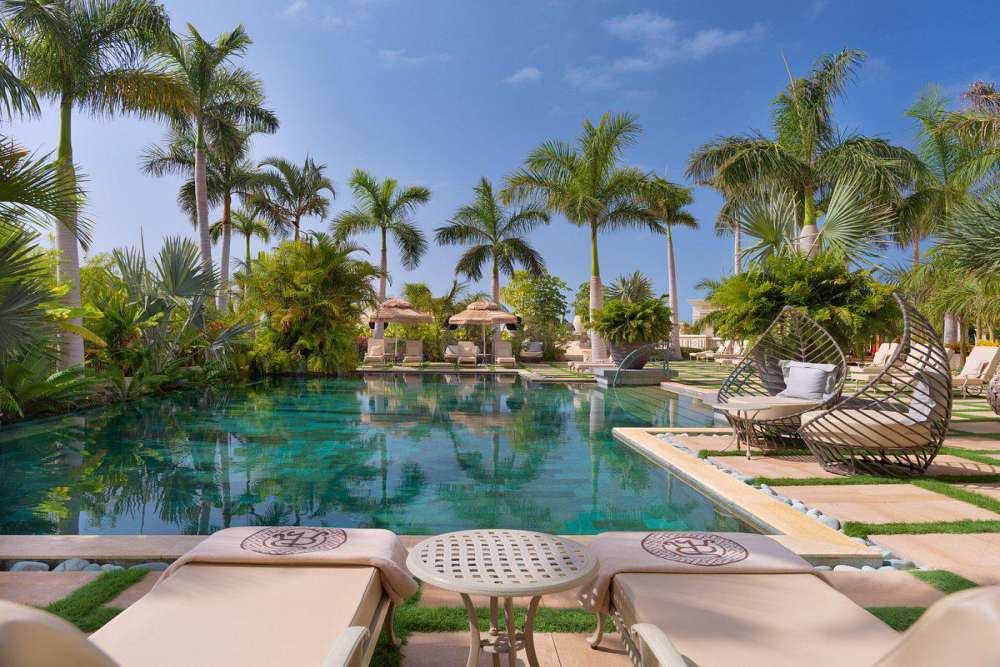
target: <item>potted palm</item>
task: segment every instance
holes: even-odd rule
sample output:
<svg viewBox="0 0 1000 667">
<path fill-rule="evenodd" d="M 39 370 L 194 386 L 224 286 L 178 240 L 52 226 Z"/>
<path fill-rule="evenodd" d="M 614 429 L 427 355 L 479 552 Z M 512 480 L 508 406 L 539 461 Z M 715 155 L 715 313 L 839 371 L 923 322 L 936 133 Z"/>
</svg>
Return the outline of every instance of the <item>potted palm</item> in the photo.
<svg viewBox="0 0 1000 667">
<path fill-rule="evenodd" d="M 671 330 L 671 313 L 661 297 L 634 301 L 616 299 L 609 301 L 602 309 L 595 311 L 592 323 L 592 328 L 609 343 L 611 358 L 622 368 L 628 370 L 642 369 L 648 361 L 653 351 L 652 344 L 666 339 Z M 628 361 L 627 366 L 622 364 L 632 352 L 636 352 Z"/>
</svg>

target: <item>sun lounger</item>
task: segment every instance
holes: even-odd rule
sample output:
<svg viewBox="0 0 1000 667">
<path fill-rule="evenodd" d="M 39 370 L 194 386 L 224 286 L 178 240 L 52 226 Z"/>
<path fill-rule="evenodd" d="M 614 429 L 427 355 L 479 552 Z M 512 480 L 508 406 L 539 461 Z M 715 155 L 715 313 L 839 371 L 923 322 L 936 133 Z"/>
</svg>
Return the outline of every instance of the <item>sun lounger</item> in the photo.
<svg viewBox="0 0 1000 667">
<path fill-rule="evenodd" d="M 748 342 L 726 341 L 711 357 L 715 362 L 722 363 L 728 363 L 737 364 L 744 356 L 744 352 Z"/>
<path fill-rule="evenodd" d="M 682 667 L 736 664 L 742 667 L 861 667 L 927 667 L 950 664 L 977 667 L 998 664 L 1000 645 L 992 639 L 1000 629 L 1000 588 L 978 589 L 948 598 L 934 606 L 904 638 L 827 583 L 808 563 L 766 536 L 729 533 L 604 533 L 589 544 L 602 565 L 596 584 L 581 590 L 581 602 L 601 615 L 610 614 L 638 666 Z M 602 586 L 609 588 L 604 606 L 593 606 Z M 602 622 L 591 643 L 594 648 L 601 642 Z"/>
<path fill-rule="evenodd" d="M 364 364 L 372 363 L 385 364 L 388 358 L 386 351 L 386 339 L 369 338 L 368 343 L 368 348 L 364 360 Z"/>
<path fill-rule="evenodd" d="M 496 343 L 495 358 L 495 363 L 500 366 L 507 367 L 512 367 L 516 365 L 516 360 L 513 354 L 510 342 L 502 340 Z"/>
<path fill-rule="evenodd" d="M 416 583 L 405 570 L 405 548 L 389 531 L 321 528 L 237 528 L 218 532 L 184 556 L 166 571 L 153 590 L 88 638 L 70 625 L 46 613 L 9 603 L 0 603 L 0 663 L 14 667 L 73 665 L 81 667 L 170 667 L 181 665 L 239 666 L 314 665 L 326 667 L 357 667 L 369 664 L 381 628 L 391 628 L 394 605 L 416 591 Z"/>
<path fill-rule="evenodd" d="M 449 345 L 445 347 L 444 357 L 446 362 L 457 363 L 459 352 L 458 345 Z"/>
<path fill-rule="evenodd" d="M 542 360 L 543 356 L 543 343 L 538 341 L 526 341 L 522 346 L 520 353 L 521 361 L 530 362 L 538 362 Z"/>
<path fill-rule="evenodd" d="M 961 390 L 966 397 L 970 392 L 976 395 L 981 394 L 996 372 L 1000 361 L 1000 347 L 992 346 L 975 346 L 970 352 L 962 369 L 952 380 L 953 388 Z"/>
<path fill-rule="evenodd" d="M 479 347 L 470 341 L 460 341 L 457 346 L 458 347 L 457 362 L 460 365 L 475 365 L 478 363 Z"/>
<path fill-rule="evenodd" d="M 569 342 L 562 354 L 562 360 L 570 362 L 584 362 L 590 358 L 590 348 L 584 348 L 579 341 L 574 340 Z"/>
<path fill-rule="evenodd" d="M 402 360 L 404 364 L 422 363 L 424 359 L 423 357 L 422 340 L 407 340 L 405 343 L 405 352 Z"/>
</svg>

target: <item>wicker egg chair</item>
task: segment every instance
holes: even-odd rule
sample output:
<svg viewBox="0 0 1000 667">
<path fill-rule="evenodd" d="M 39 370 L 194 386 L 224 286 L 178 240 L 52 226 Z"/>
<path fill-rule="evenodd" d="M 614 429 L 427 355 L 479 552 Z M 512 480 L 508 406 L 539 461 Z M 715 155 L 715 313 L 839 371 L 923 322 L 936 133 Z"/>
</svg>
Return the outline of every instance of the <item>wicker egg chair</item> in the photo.
<svg viewBox="0 0 1000 667">
<path fill-rule="evenodd" d="M 925 317 L 907 300 L 895 293 L 895 298 L 903 314 L 903 332 L 900 344 L 893 357 L 882 372 L 854 393 L 827 409 L 803 415 L 800 435 L 825 470 L 842 475 L 869 474 L 899 476 L 922 475 L 940 450 L 950 421 L 952 405 L 951 378 L 947 355 L 939 335 Z"/>
<path fill-rule="evenodd" d="M 718 393 L 719 409 L 724 413 L 739 441 L 749 449 L 803 448 L 804 444 L 798 433 L 802 414 L 827 407 L 839 399 L 846 378 L 847 364 L 843 352 L 829 333 L 809 316 L 787 305 L 763 334 L 753 345 L 728 377 Z M 786 389 L 781 361 L 792 361 L 831 365 L 832 369 L 828 390 L 822 400 L 783 399 L 777 395 Z"/>
</svg>

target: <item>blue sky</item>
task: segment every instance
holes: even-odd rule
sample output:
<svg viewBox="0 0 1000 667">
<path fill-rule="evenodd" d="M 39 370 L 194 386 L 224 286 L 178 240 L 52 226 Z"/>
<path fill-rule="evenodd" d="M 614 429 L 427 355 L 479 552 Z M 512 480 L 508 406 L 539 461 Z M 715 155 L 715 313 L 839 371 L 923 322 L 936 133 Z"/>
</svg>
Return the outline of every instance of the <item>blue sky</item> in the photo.
<svg viewBox="0 0 1000 667">
<path fill-rule="evenodd" d="M 863 49 L 869 57 L 836 113 L 844 128 L 912 145 L 913 128 L 903 111 L 929 83 L 939 84 L 955 97 L 974 79 L 995 79 L 996 27 L 1000 8 L 979 2 L 909 2 L 615 2 L 610 0 L 474 2 L 470 0 L 338 0 L 230 1 L 178 0 L 165 3 L 177 31 L 189 21 L 209 37 L 243 22 L 254 41 L 244 64 L 259 74 L 282 125 L 278 133 L 255 141 L 255 156 L 281 155 L 300 162 L 307 153 L 325 164 L 338 189 L 334 213 L 353 204 L 346 182 L 353 167 L 431 188 L 434 197 L 415 217 L 429 235 L 469 198 L 474 184 L 482 174 L 498 182 L 540 141 L 553 138 L 574 140 L 585 117 L 595 119 L 608 110 L 636 112 L 645 131 L 626 161 L 680 181 L 689 152 L 717 135 L 768 129 L 769 102 L 787 81 L 782 56 L 801 74 L 822 53 L 848 47 Z M 163 235 L 195 235 L 174 201 L 179 179 L 147 177 L 136 166 L 142 148 L 161 139 L 165 129 L 154 121 L 93 119 L 77 112 L 74 127 L 75 158 L 89 178 L 89 214 L 96 224 L 93 252 L 138 243 L 142 229 L 148 249 L 156 249 Z M 696 297 L 695 283 L 731 271 L 731 240 L 711 233 L 720 199 L 710 191 L 699 187 L 693 209 L 703 229 L 676 233 L 680 299 Z M 601 266 L 604 280 L 640 269 L 666 291 L 664 240 L 644 232 L 628 231 L 600 238 Z M 553 272 L 574 287 L 589 277 L 588 234 L 558 218 L 531 237 Z M 390 269 L 396 288 L 408 281 L 426 281 L 438 292 L 449 285 L 460 249 L 433 247 L 416 271 L 404 271 L 390 250 Z M 15 123 L 6 131 L 33 150 L 53 151 L 57 137 L 57 114 L 49 107 L 41 119 Z M 311 219 L 305 227 L 322 230 L 328 223 Z"/>
</svg>

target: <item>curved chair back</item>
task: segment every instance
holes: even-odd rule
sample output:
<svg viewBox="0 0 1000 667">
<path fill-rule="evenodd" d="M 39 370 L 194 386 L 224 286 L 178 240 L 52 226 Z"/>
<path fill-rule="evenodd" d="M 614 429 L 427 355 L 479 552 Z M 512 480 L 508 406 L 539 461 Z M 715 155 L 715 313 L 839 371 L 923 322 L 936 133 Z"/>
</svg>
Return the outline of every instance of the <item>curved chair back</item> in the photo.
<svg viewBox="0 0 1000 667">
<path fill-rule="evenodd" d="M 786 306 L 761 337 L 756 341 L 724 382 L 718 394 L 720 402 L 725 403 L 734 397 L 757 396 L 774 396 L 786 388 L 780 362 L 784 360 L 835 365 L 835 393 L 838 397 L 846 376 L 846 358 L 830 334 L 811 318 L 790 306 Z"/>
<path fill-rule="evenodd" d="M 950 421 L 952 405 L 950 365 L 941 338 L 927 319 L 906 299 L 896 292 L 895 298 L 903 314 L 903 331 L 899 346 L 886 367 L 858 390 L 826 410 L 804 414 L 799 434 L 825 469 L 840 474 L 870 473 L 875 474 L 910 475 L 923 473 L 940 450 Z"/>
</svg>

